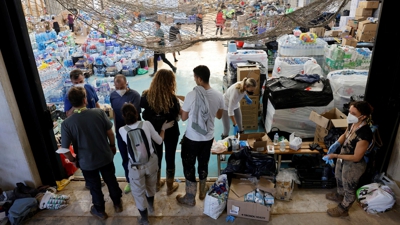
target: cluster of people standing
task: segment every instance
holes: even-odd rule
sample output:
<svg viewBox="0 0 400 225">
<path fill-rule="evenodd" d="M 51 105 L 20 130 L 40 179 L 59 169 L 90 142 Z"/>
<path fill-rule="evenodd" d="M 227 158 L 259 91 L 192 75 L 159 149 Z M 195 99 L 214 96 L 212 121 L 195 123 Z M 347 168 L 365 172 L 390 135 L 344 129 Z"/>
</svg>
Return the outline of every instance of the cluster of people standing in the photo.
<svg viewBox="0 0 400 225">
<path fill-rule="evenodd" d="M 139 220 L 139 224 L 148 224 L 148 214 L 154 212 L 154 195 L 166 183 L 166 194 L 170 195 L 178 189 L 179 185 L 175 180 L 175 157 L 180 135 L 178 120 L 187 121 L 188 126 L 181 141 L 181 156 L 185 179 L 185 193 L 177 195 L 176 199 L 178 203 L 191 206 L 196 204 L 195 196 L 199 189 L 199 199 L 204 200 L 208 187 L 206 183 L 208 173 L 208 166 L 214 135 L 214 120 L 223 118 L 224 113 L 227 117 L 233 114 L 225 112 L 234 110 L 246 90 L 254 89 L 255 84 L 251 82 L 239 82 L 231 88 L 242 94 L 232 96 L 235 102 L 233 107 L 229 107 L 226 103 L 229 98 L 213 88 L 209 85 L 210 71 L 207 66 L 201 65 L 193 69 L 193 76 L 196 86 L 185 97 L 183 101 L 178 99 L 176 92 L 176 78 L 173 71 L 164 69 L 158 70 L 155 74 L 148 89 L 141 94 L 127 86 L 127 81 L 124 75 L 116 75 L 114 79 L 115 89 L 110 96 L 111 105 L 114 111 L 114 125 L 117 143 L 112 129 L 113 125 L 98 104 L 98 98 L 92 86 L 85 83 L 82 71 L 74 69 L 70 74 L 71 81 L 74 85 L 68 92 L 65 98 L 65 110 L 68 117 L 61 125 L 62 144 L 59 153 L 64 153 L 68 160 L 81 169 L 92 198 L 93 205 L 90 210 L 91 214 L 101 219 L 106 219 L 104 196 L 101 190 L 101 176 L 107 186 L 114 205 L 115 213 L 123 210 L 121 198 L 122 193 L 115 176 L 115 167 L 112 159 L 116 153 L 116 144 L 121 156 L 127 184 L 123 191 L 127 193 L 131 192 L 141 216 Z M 128 131 L 139 127 L 143 129 L 149 142 L 150 150 L 149 161 L 142 165 L 133 164 L 132 159 L 126 147 L 129 140 Z M 165 181 L 161 179 L 161 170 L 163 156 L 166 163 L 166 177 Z M 199 186 L 196 180 L 196 159 L 198 163 L 197 169 L 199 180 Z M 68 151 L 72 142 L 75 155 Z M 234 124 L 237 127 L 236 120 Z"/>
</svg>

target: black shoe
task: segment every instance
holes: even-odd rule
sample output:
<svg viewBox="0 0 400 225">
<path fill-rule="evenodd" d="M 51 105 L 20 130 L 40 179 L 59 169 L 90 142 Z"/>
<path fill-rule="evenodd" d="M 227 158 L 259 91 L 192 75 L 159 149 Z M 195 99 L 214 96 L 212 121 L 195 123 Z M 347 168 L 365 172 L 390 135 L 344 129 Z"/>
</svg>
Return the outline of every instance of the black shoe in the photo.
<svg viewBox="0 0 400 225">
<path fill-rule="evenodd" d="M 119 213 L 123 211 L 123 208 L 122 199 L 121 199 L 119 204 L 117 205 L 114 204 L 114 209 L 116 213 Z"/>
<path fill-rule="evenodd" d="M 142 218 L 138 218 L 138 223 L 141 225 L 147 225 L 149 224 L 148 217 L 148 212 L 146 208 L 145 210 L 141 211 L 139 210 L 141 217 Z"/>
<path fill-rule="evenodd" d="M 150 77 L 154 77 L 155 73 L 151 73 L 153 74 L 149 74 Z"/>
<path fill-rule="evenodd" d="M 173 60 L 176 62 L 179 60 L 175 59 Z"/>
<path fill-rule="evenodd" d="M 100 220 L 104 220 L 108 218 L 108 214 L 107 216 L 106 212 L 98 212 L 94 206 L 93 204 L 91 207 L 90 213 L 97 218 L 102 219 Z"/>
<path fill-rule="evenodd" d="M 222 31 L 220 34 L 221 35 L 223 35 Z"/>
<path fill-rule="evenodd" d="M 172 70 L 175 74 L 177 70 L 177 67 L 173 67 Z"/>
</svg>

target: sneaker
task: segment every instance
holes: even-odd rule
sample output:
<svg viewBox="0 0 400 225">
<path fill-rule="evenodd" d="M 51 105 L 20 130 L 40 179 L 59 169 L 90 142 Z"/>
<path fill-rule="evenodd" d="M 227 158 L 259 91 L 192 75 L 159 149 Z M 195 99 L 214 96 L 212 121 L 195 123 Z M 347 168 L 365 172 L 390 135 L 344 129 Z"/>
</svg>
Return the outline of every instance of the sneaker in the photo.
<svg viewBox="0 0 400 225">
<path fill-rule="evenodd" d="M 130 184 L 129 183 L 125 186 L 124 191 L 124 193 L 127 194 L 131 192 Z"/>
<path fill-rule="evenodd" d="M 106 212 L 98 212 L 94 206 L 92 204 L 90 212 L 91 214 L 92 215 L 99 219 L 104 220 L 108 218 L 108 216 Z"/>
<path fill-rule="evenodd" d="M 175 74 L 177 70 L 177 67 L 173 67 L 172 69 Z"/>
</svg>

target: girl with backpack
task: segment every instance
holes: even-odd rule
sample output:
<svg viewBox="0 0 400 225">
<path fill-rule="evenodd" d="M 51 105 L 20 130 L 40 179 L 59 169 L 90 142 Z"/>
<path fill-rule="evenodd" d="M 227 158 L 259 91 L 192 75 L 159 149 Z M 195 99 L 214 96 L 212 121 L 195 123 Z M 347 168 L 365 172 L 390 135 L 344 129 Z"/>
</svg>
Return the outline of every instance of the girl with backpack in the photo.
<svg viewBox="0 0 400 225">
<path fill-rule="evenodd" d="M 159 133 L 156 131 L 151 123 L 147 121 L 138 121 L 138 113 L 134 105 L 129 102 L 122 107 L 122 114 L 127 125 L 120 128 L 119 132 L 123 140 L 129 147 L 130 143 L 142 143 L 143 141 L 149 155 L 145 155 L 145 163 L 139 164 L 136 162 L 142 162 L 143 157 L 139 159 L 133 159 L 132 153 L 128 154 L 130 159 L 128 167 L 129 171 L 129 176 L 132 194 L 135 200 L 136 206 L 140 212 L 141 218 L 137 220 L 139 224 L 148 224 L 148 212 L 153 213 L 154 211 L 154 196 L 156 192 L 156 186 L 157 178 L 156 173 L 159 169 L 158 164 L 158 158 L 151 142 L 153 141 L 158 144 L 162 144 L 165 134 L 165 130 L 174 126 L 174 121 L 167 122 L 166 120 L 162 125 Z M 144 156 L 142 152 L 138 154 L 135 150 L 135 155 Z M 134 135 L 129 135 L 130 132 L 137 132 Z M 132 136 L 134 136 L 138 139 L 132 140 Z M 136 150 L 140 150 L 138 147 Z"/>
<path fill-rule="evenodd" d="M 156 72 L 149 89 L 143 92 L 141 98 L 140 106 L 144 109 L 142 115 L 144 120 L 149 121 L 154 127 L 157 132 L 160 132 L 162 124 L 166 120 L 175 122 L 174 126 L 166 132 L 164 141 L 165 149 L 166 172 L 167 194 L 168 196 L 178 189 L 179 186 L 177 182 L 174 182 L 175 166 L 175 155 L 180 134 L 177 120 L 180 114 L 180 106 L 179 101 L 176 95 L 176 85 L 175 74 L 170 70 L 162 69 Z M 161 181 L 161 166 L 163 155 L 163 143 L 159 144 L 155 142 L 155 146 L 158 157 L 158 165 L 160 169 L 157 174 L 157 193 L 166 181 Z"/>
</svg>

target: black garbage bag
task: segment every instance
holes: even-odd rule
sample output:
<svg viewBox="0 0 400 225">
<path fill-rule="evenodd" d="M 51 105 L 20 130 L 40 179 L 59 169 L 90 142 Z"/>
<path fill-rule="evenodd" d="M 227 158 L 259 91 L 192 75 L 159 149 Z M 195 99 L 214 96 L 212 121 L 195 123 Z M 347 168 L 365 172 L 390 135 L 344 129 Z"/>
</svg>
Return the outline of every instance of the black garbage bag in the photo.
<svg viewBox="0 0 400 225">
<path fill-rule="evenodd" d="M 227 166 L 222 172 L 222 174 L 227 174 L 229 179 L 235 173 L 249 174 L 250 175 L 258 178 L 261 176 L 271 176 L 275 175 L 276 169 L 275 162 L 274 158 L 266 154 L 254 152 L 251 152 L 249 148 L 247 147 L 242 150 L 238 152 L 234 153 L 229 157 Z"/>
</svg>

